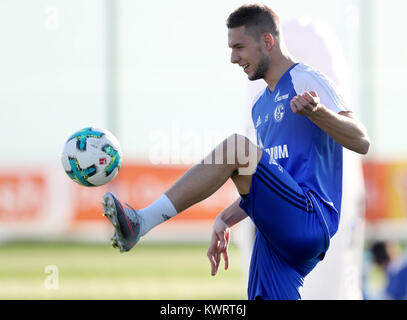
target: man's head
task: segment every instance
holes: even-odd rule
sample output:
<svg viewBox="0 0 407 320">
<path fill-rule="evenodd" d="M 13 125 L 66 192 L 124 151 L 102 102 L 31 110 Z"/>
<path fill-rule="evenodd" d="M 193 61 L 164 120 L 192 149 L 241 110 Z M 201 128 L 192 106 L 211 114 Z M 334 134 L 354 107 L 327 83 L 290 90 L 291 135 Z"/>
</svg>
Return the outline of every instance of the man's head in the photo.
<svg viewBox="0 0 407 320">
<path fill-rule="evenodd" d="M 245 72 L 248 74 L 250 80 L 255 80 L 263 78 L 269 69 L 271 61 L 270 56 L 271 51 L 275 45 L 279 43 L 280 39 L 280 35 L 279 18 L 271 9 L 263 5 L 252 4 L 254 5 L 244 5 L 235 10 L 228 18 L 226 23 L 229 30 L 228 35 L 229 45 L 232 50 L 231 62 L 236 63 L 243 67 Z"/>
<path fill-rule="evenodd" d="M 226 23 L 228 28 L 231 29 L 241 27 L 245 27 L 246 32 L 253 37 L 256 41 L 260 41 L 261 36 L 266 33 L 271 33 L 275 41 L 278 41 L 280 34 L 280 24 L 279 19 L 275 12 L 265 5 L 253 4 L 245 5 L 240 7 L 230 14 L 228 18 Z"/>
<path fill-rule="evenodd" d="M 384 242 L 377 242 L 372 245 L 371 250 L 373 261 L 377 264 L 382 266 L 386 266 L 390 261 L 391 259 L 387 244 Z"/>
</svg>

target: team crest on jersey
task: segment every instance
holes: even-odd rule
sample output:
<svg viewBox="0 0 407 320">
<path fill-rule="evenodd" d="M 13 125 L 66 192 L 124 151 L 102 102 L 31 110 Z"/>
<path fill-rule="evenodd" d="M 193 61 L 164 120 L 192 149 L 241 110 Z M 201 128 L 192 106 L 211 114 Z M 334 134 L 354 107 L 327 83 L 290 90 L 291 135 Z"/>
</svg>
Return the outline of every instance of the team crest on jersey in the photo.
<svg viewBox="0 0 407 320">
<path fill-rule="evenodd" d="M 274 120 L 277 122 L 281 122 L 284 117 L 285 113 L 285 109 L 283 104 L 282 103 L 276 106 L 274 113 Z"/>
</svg>

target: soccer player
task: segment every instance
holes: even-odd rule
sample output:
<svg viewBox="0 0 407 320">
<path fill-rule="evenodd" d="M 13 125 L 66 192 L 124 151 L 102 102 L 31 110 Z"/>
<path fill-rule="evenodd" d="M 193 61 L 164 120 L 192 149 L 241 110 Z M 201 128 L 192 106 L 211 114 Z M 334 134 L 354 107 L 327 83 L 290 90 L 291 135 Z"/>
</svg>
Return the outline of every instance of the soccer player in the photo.
<svg viewBox="0 0 407 320">
<path fill-rule="evenodd" d="M 308 66 L 294 61 L 286 50 L 280 30 L 279 17 L 269 8 L 262 5 L 244 5 L 234 11 L 227 19 L 228 35 L 228 44 L 231 49 L 231 62 L 241 67 L 250 80 L 264 79 L 268 86 L 259 95 L 253 104 L 252 117 L 257 136 L 257 146 L 247 138 L 239 135 L 232 135 L 219 144 L 210 154 L 184 174 L 176 183 L 151 205 L 141 210 L 123 207 L 119 200 L 111 193 L 105 194 L 103 203 L 105 214 L 115 227 L 113 245 L 123 251 L 128 251 L 153 227 L 212 195 L 217 190 L 229 179 L 233 181 L 241 197 L 218 215 L 214 222 L 212 236 L 207 255 L 211 264 L 211 274 L 216 275 L 222 256 L 228 269 L 228 256 L 229 228 L 248 217 L 252 219 L 257 229 L 251 262 L 248 289 L 248 299 L 301 299 L 300 292 L 305 276 L 323 259 L 329 245 L 330 239 L 337 230 L 340 216 L 342 189 L 342 146 L 364 155 L 369 151 L 370 143 L 365 127 L 350 110 L 333 85 L 325 76 Z"/>
<path fill-rule="evenodd" d="M 407 300 L 407 255 L 405 254 L 400 257 L 395 257 L 392 253 L 389 247 L 389 244 L 385 242 L 380 241 L 373 244 L 370 250 L 373 258 L 373 262 L 379 266 L 385 276 L 386 284 L 384 290 L 374 297 L 366 297 L 370 299 L 403 300 Z"/>
</svg>

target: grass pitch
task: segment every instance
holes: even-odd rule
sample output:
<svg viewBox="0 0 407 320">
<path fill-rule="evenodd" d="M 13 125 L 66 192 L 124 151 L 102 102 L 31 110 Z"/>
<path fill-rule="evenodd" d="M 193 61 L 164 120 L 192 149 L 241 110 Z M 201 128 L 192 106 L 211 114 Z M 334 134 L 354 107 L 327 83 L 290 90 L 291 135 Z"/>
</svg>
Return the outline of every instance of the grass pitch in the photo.
<svg viewBox="0 0 407 320">
<path fill-rule="evenodd" d="M 141 244 L 128 253 L 121 254 L 107 245 L 44 243 L 13 243 L 0 245 L 0 299 L 80 299 L 142 299 L 146 300 L 189 299 L 246 299 L 246 282 L 243 275 L 241 258 L 238 249 L 232 245 L 229 250 L 230 264 L 228 271 L 223 270 L 223 262 L 216 277 L 210 276 L 210 265 L 206 256 L 207 244 L 166 245 Z"/>
</svg>

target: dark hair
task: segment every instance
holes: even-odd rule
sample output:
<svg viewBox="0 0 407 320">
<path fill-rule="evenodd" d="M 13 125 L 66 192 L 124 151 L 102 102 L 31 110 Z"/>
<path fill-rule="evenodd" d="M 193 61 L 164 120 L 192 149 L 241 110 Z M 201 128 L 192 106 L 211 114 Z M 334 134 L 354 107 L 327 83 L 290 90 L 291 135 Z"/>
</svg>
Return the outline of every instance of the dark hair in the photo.
<svg viewBox="0 0 407 320">
<path fill-rule="evenodd" d="M 390 261 L 390 256 L 388 252 L 386 243 L 382 242 L 377 242 L 372 245 L 371 250 L 373 258 L 373 260 L 376 264 L 380 264 L 387 263 Z"/>
<path fill-rule="evenodd" d="M 246 30 L 254 39 L 259 40 L 260 36 L 264 33 L 271 33 L 273 37 L 278 39 L 280 34 L 280 26 L 279 19 L 275 12 L 268 7 L 264 5 L 254 4 L 247 4 L 249 5 L 244 5 L 238 8 L 233 12 L 231 13 L 226 22 L 228 29 L 244 26 Z"/>
</svg>

